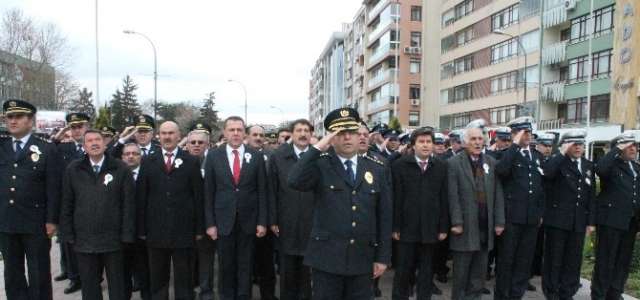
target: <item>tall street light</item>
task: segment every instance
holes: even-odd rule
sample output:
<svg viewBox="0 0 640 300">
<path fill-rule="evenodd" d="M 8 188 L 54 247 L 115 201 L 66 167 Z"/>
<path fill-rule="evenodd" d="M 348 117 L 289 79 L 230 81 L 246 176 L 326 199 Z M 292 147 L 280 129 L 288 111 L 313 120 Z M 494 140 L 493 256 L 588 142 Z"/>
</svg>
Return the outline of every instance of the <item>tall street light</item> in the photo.
<svg viewBox="0 0 640 300">
<path fill-rule="evenodd" d="M 507 33 L 500 29 L 497 29 L 492 32 L 499 35 L 501 35 L 506 36 L 511 38 L 516 39 L 518 46 L 519 50 L 521 50 L 524 57 L 523 77 L 524 85 L 524 89 L 523 93 L 524 97 L 523 102 L 523 110 L 525 109 L 527 100 L 527 90 L 528 88 L 527 83 L 528 85 L 527 78 L 527 54 L 519 36 L 515 36 L 511 34 Z"/>
<path fill-rule="evenodd" d="M 248 125 L 247 112 L 247 91 L 245 86 L 242 82 L 232 79 L 228 79 L 228 82 L 234 82 L 238 84 L 242 87 L 244 94 L 244 120 Z"/>
<path fill-rule="evenodd" d="M 124 30 L 123 33 L 128 34 L 133 34 L 141 36 L 147 40 L 150 44 L 152 46 L 154 58 L 154 73 L 153 77 L 154 81 L 154 119 L 157 123 L 157 74 L 157 53 L 156 48 L 154 44 L 150 38 L 144 34 L 131 30 Z"/>
</svg>

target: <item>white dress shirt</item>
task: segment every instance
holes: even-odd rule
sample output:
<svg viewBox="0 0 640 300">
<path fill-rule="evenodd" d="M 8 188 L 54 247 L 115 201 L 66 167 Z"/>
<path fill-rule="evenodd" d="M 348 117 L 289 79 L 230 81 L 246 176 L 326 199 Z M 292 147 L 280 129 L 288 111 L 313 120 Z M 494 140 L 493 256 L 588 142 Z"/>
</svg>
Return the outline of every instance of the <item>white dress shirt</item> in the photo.
<svg viewBox="0 0 640 300">
<path fill-rule="evenodd" d="M 421 160 L 418 156 L 414 156 L 416 160 L 416 162 L 422 171 L 423 170 L 424 170 L 421 165 L 421 162 L 425 164 L 425 166 L 429 164 L 428 163 L 429 159 L 428 158 L 425 160 Z"/>
<path fill-rule="evenodd" d="M 300 159 L 300 154 L 304 152 L 305 153 L 309 150 L 309 146 L 308 146 L 304 149 L 300 150 L 297 146 L 293 145 L 294 152 L 298 159 Z"/>
<path fill-rule="evenodd" d="M 227 143 L 226 147 L 227 157 L 228 155 L 229 166 L 232 173 L 233 175 L 233 165 L 235 157 L 233 150 L 237 150 L 238 152 L 240 163 L 240 169 L 242 169 L 243 162 L 244 158 L 245 147 L 243 143 L 240 147 L 236 148 L 238 149 L 234 149 L 229 145 Z"/>
<path fill-rule="evenodd" d="M 137 181 L 137 178 L 139 174 L 140 166 L 136 167 L 136 168 L 132 170 L 132 173 L 134 181 Z"/>
<path fill-rule="evenodd" d="M 572 159 L 572 162 L 575 164 L 577 161 L 577 166 L 579 173 L 582 173 L 581 166 L 581 159 L 577 158 L 579 159 Z"/>
<path fill-rule="evenodd" d="M 357 169 L 358 157 L 359 156 L 355 155 L 351 158 L 350 159 L 344 158 L 338 155 L 338 157 L 340 160 L 344 169 L 346 170 L 346 167 L 345 162 L 349 159 L 352 163 L 351 167 L 353 172 L 353 174 L 357 176 Z"/>
<path fill-rule="evenodd" d="M 163 160 L 165 163 L 166 165 L 167 161 L 167 157 L 166 155 L 167 153 L 171 153 L 173 154 L 171 157 L 171 163 L 172 165 L 177 156 L 178 152 L 178 147 L 177 147 L 172 151 L 168 151 L 163 148 L 162 150 L 162 154 Z"/>
<path fill-rule="evenodd" d="M 103 155 L 100 161 L 96 163 L 91 158 L 90 160 L 92 168 L 93 169 L 95 169 L 95 166 L 98 166 L 98 171 L 100 171 L 102 170 L 102 166 L 104 162 L 105 158 L 105 155 Z"/>
<path fill-rule="evenodd" d="M 16 151 L 16 142 L 17 140 L 21 141 L 21 142 L 20 146 L 22 147 L 23 151 L 31 135 L 31 133 L 30 133 L 25 136 L 19 139 L 15 139 L 17 138 L 13 137 L 13 144 L 12 146 L 14 151 Z"/>
</svg>

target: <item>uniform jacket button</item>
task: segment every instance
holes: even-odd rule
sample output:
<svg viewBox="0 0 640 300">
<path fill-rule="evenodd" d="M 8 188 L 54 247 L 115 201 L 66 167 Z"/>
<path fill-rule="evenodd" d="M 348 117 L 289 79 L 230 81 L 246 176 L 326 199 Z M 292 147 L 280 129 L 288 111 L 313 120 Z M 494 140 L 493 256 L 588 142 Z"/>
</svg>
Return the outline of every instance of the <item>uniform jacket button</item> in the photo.
<svg viewBox="0 0 640 300">
<path fill-rule="evenodd" d="M 350 244 L 354 244 L 355 242 L 354 238 L 353 240 L 352 238 L 350 241 Z"/>
<path fill-rule="evenodd" d="M 357 207 L 355 205 L 353 206 L 352 207 L 352 211 L 356 211 Z"/>
<path fill-rule="evenodd" d="M 356 227 L 356 222 L 352 222 L 352 227 Z"/>
<path fill-rule="evenodd" d="M 9 202 L 10 204 L 14 204 L 14 200 L 10 200 Z"/>
<path fill-rule="evenodd" d="M 351 192 L 353 193 L 351 194 L 356 195 L 356 191 L 355 190 Z"/>
</svg>

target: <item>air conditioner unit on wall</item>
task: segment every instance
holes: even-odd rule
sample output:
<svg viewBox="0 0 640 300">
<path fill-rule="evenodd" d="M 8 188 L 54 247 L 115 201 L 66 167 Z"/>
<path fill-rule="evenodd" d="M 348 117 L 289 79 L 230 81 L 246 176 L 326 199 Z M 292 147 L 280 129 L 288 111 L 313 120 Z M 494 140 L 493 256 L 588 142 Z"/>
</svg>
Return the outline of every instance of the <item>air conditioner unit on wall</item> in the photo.
<svg viewBox="0 0 640 300">
<path fill-rule="evenodd" d="M 419 47 L 412 47 L 412 49 L 411 53 L 414 54 L 421 54 L 421 48 Z"/>
<path fill-rule="evenodd" d="M 576 0 L 564 0 L 564 5 L 567 10 L 570 10 L 575 9 L 577 2 Z"/>
<path fill-rule="evenodd" d="M 410 101 L 412 106 L 419 106 L 420 104 L 420 99 L 411 99 Z"/>
<path fill-rule="evenodd" d="M 406 54 L 410 54 L 412 51 L 412 47 L 405 47 L 404 49 L 404 53 Z"/>
</svg>

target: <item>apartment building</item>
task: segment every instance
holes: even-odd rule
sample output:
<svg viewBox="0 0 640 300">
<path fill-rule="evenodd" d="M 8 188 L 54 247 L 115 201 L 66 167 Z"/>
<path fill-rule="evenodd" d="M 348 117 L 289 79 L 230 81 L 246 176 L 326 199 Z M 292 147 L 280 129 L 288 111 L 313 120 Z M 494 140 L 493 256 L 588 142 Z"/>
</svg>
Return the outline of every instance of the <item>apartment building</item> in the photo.
<svg viewBox="0 0 640 300">
<path fill-rule="evenodd" d="M 422 32 L 423 27 L 422 23 L 423 1 L 417 0 L 364 0 L 364 7 L 366 12 L 365 67 L 366 71 L 364 88 L 366 92 L 363 103 L 364 118 L 369 124 L 388 123 L 393 117 L 397 117 L 403 127 L 410 128 L 419 126 L 421 122 L 421 80 Z"/>
<path fill-rule="evenodd" d="M 39 108 L 55 109 L 53 100 L 55 97 L 55 72 L 54 68 L 46 64 L 40 63 L 0 50 L 0 104 L 10 98 L 20 98 L 28 100 Z"/>
<path fill-rule="evenodd" d="M 423 124 L 438 127 L 443 130 L 461 128 L 474 119 L 483 118 L 492 126 L 502 126 L 519 115 L 530 114 L 536 111 L 539 89 L 539 67 L 541 40 L 540 21 L 540 0 L 438 0 L 429 2 L 429 7 L 424 9 L 424 14 L 428 16 L 424 26 L 424 38 L 427 42 L 423 67 L 427 71 L 423 77 L 423 83 L 426 103 L 422 108 L 422 113 L 425 117 Z"/>
<path fill-rule="evenodd" d="M 315 64 L 311 72 L 310 90 L 309 99 L 309 120 L 321 134 L 324 132 L 323 121 L 326 114 L 335 109 L 343 107 L 347 104 L 344 95 L 344 39 L 345 35 L 343 31 L 333 33 Z"/>
<path fill-rule="evenodd" d="M 365 53 L 364 49 L 366 29 L 365 20 L 366 17 L 364 7 L 361 7 L 356 14 L 353 21 L 342 26 L 345 33 L 344 48 L 345 46 L 344 55 L 345 66 L 344 71 L 344 94 L 346 105 L 357 109 L 360 115 L 365 115 L 364 104 L 365 90 L 364 88 L 366 72 L 364 62 Z"/>
</svg>

